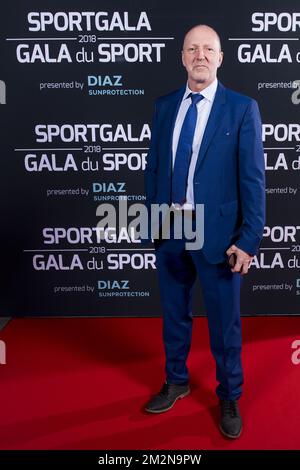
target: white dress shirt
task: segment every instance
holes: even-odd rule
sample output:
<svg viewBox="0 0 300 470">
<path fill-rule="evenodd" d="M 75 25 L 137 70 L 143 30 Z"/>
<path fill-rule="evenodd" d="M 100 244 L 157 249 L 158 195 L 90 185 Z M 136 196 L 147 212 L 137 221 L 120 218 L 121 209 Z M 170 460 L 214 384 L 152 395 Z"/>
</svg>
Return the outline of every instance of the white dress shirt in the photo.
<svg viewBox="0 0 300 470">
<path fill-rule="evenodd" d="M 204 96 L 204 99 L 197 103 L 198 116 L 194 136 L 192 148 L 192 155 L 190 163 L 187 184 L 186 201 L 181 208 L 190 210 L 194 208 L 194 200 L 193 181 L 196 164 L 203 136 L 217 90 L 218 81 L 216 78 L 209 86 L 202 90 L 200 94 Z M 173 170 L 180 133 L 186 113 L 191 103 L 191 98 L 187 98 L 190 93 L 195 93 L 190 90 L 187 82 L 186 90 L 181 103 L 177 116 L 174 129 L 172 145 L 173 163 Z"/>
</svg>

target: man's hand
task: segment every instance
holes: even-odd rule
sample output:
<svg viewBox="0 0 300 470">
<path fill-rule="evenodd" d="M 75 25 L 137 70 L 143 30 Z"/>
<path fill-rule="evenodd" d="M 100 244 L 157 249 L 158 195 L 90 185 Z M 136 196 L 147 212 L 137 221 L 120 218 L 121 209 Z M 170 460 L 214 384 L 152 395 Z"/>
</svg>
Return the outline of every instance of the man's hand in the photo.
<svg viewBox="0 0 300 470">
<path fill-rule="evenodd" d="M 249 267 L 251 262 L 253 258 L 253 256 L 251 256 L 247 253 L 240 249 L 234 245 L 232 245 L 226 252 L 226 253 L 229 257 L 234 252 L 237 258 L 235 265 L 231 270 L 233 273 L 238 272 L 239 272 L 243 275 L 248 273 Z"/>
</svg>

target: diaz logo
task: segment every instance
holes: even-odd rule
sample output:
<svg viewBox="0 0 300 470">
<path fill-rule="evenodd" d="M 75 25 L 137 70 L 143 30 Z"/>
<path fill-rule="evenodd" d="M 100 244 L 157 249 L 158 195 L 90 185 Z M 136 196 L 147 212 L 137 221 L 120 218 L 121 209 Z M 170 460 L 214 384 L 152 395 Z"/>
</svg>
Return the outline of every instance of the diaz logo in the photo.
<svg viewBox="0 0 300 470">
<path fill-rule="evenodd" d="M 0 80 L 0 104 L 6 104 L 6 85 L 4 81 Z"/>
</svg>

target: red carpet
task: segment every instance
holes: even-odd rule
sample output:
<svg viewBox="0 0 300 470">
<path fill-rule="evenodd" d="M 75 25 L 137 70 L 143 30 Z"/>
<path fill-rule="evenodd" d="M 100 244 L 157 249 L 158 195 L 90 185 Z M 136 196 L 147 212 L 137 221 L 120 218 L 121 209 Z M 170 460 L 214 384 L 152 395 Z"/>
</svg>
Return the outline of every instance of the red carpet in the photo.
<svg viewBox="0 0 300 470">
<path fill-rule="evenodd" d="M 1 383 L 0 449 L 296 449 L 300 449 L 299 427 L 300 405 L 300 366 L 291 362 L 291 343 L 300 338 L 300 317 L 286 318 L 243 318 L 244 343 L 243 358 L 246 382 L 240 405 L 244 420 L 244 432 L 238 441 L 225 440 L 218 431 L 218 410 L 215 394 L 214 364 L 209 352 L 206 318 L 195 318 L 192 350 L 189 361 L 192 385 L 192 395 L 178 402 L 171 411 L 160 415 L 147 415 L 141 410 L 149 395 L 159 390 L 163 380 L 163 350 L 161 340 L 161 319 L 14 319 L 0 334 L 0 339 L 6 343 L 6 365 L 0 365 Z"/>
</svg>

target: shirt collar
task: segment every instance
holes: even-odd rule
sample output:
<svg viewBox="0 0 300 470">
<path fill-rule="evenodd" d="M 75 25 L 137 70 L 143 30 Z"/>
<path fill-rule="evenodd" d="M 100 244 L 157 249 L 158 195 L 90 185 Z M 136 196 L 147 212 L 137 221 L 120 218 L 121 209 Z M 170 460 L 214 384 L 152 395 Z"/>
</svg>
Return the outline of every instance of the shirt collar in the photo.
<svg viewBox="0 0 300 470">
<path fill-rule="evenodd" d="M 214 99 L 216 92 L 218 84 L 218 81 L 216 77 L 215 80 L 208 86 L 200 92 L 198 93 L 204 96 L 208 101 L 212 102 Z M 183 99 L 184 100 L 187 98 L 190 93 L 194 93 L 189 87 L 187 81 L 186 90 Z"/>
</svg>

